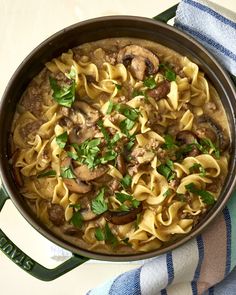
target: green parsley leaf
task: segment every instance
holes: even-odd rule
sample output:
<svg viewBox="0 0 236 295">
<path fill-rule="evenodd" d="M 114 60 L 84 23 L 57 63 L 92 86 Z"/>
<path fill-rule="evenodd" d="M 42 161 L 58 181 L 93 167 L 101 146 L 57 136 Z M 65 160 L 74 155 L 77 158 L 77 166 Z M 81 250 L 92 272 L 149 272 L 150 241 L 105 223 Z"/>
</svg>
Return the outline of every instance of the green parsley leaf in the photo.
<svg viewBox="0 0 236 295">
<path fill-rule="evenodd" d="M 77 154 L 73 152 L 67 151 L 67 155 L 71 158 L 76 161 L 77 159 L 78 161 L 78 157 L 79 158 Z"/>
<path fill-rule="evenodd" d="M 116 158 L 118 154 L 114 151 L 112 150 L 110 150 L 106 152 L 104 156 L 100 158 L 100 162 L 103 164 L 104 164 L 115 159 Z"/>
<path fill-rule="evenodd" d="M 142 96 L 146 97 L 146 93 L 137 89 L 134 89 L 132 93 L 132 96 L 133 98 L 137 96 Z"/>
<path fill-rule="evenodd" d="M 138 229 L 138 225 L 140 224 L 142 217 L 141 213 L 138 213 L 136 218 L 135 225 L 135 229 L 137 230 Z"/>
<path fill-rule="evenodd" d="M 175 148 L 176 146 L 175 142 L 173 138 L 170 134 L 167 134 L 164 136 L 165 142 L 162 146 L 163 149 L 167 149 L 167 150 Z"/>
<path fill-rule="evenodd" d="M 126 174 L 121 180 L 121 182 L 120 180 L 122 186 L 123 186 L 124 189 L 129 188 L 132 182 L 132 177 L 128 174 Z"/>
<path fill-rule="evenodd" d="M 72 64 L 70 72 L 65 74 L 67 78 L 68 77 L 70 79 L 71 79 L 75 80 L 77 75 L 77 73 L 76 69 Z"/>
<path fill-rule="evenodd" d="M 139 111 L 134 108 L 126 107 L 124 106 L 120 108 L 119 112 L 132 121 L 136 121 L 139 116 Z"/>
<path fill-rule="evenodd" d="M 175 81 L 176 79 L 176 74 L 173 70 L 169 69 L 168 68 L 165 72 L 165 76 L 168 81 Z"/>
<path fill-rule="evenodd" d="M 190 192 L 194 194 L 199 195 L 203 202 L 207 204 L 207 205 L 211 205 L 215 203 L 215 201 L 214 196 L 207 191 L 203 190 L 197 189 L 194 183 L 190 183 L 184 187 Z"/>
<path fill-rule="evenodd" d="M 71 84 L 66 86 L 60 87 L 57 83 L 56 79 L 49 77 L 50 86 L 53 91 L 53 99 L 60 105 L 67 107 L 71 107 L 75 99 L 75 82 L 73 79 Z"/>
<path fill-rule="evenodd" d="M 157 167 L 157 171 L 162 175 L 169 181 L 173 179 L 174 179 L 175 175 L 175 173 L 176 172 L 172 171 L 173 167 L 173 162 L 171 160 L 167 160 L 166 164 L 161 164 L 161 165 Z"/>
<path fill-rule="evenodd" d="M 109 227 L 108 223 L 106 223 L 105 226 L 105 241 L 110 244 L 112 244 L 113 247 L 117 246 L 118 242 L 117 238 L 114 235 Z"/>
<path fill-rule="evenodd" d="M 159 68 L 164 69 L 165 71 L 165 73 L 164 74 L 166 79 L 171 82 L 171 81 L 175 81 L 176 79 L 176 74 L 168 65 L 164 64 L 159 64 Z"/>
<path fill-rule="evenodd" d="M 130 209 L 127 205 L 123 204 L 119 207 L 120 212 L 121 211 L 125 211 L 126 212 L 130 211 Z"/>
<path fill-rule="evenodd" d="M 110 145 L 113 146 L 121 137 L 119 133 L 116 133 L 112 139 L 111 138 Z"/>
<path fill-rule="evenodd" d="M 72 167 L 61 167 L 61 176 L 62 178 L 71 179 L 76 178 L 75 174 L 73 172 Z"/>
<path fill-rule="evenodd" d="M 122 85 L 118 84 L 115 83 L 115 85 L 117 89 L 117 90 L 121 90 L 122 89 Z"/>
<path fill-rule="evenodd" d="M 200 144 L 202 147 L 203 154 L 204 153 L 209 153 L 211 148 L 213 150 L 213 154 L 217 160 L 218 159 L 220 158 L 220 152 L 217 146 L 213 144 L 211 140 L 208 138 L 203 138 L 201 139 L 200 140 Z"/>
<path fill-rule="evenodd" d="M 45 172 L 43 172 L 37 175 L 37 178 L 47 177 L 51 177 L 56 176 L 56 171 L 54 170 L 49 170 Z"/>
<path fill-rule="evenodd" d="M 163 194 L 164 197 L 167 197 L 171 195 L 172 193 L 172 191 L 169 187 Z"/>
<path fill-rule="evenodd" d="M 143 84 L 150 89 L 152 89 L 156 88 L 157 84 L 153 76 L 151 76 L 149 77 L 143 81 Z"/>
<path fill-rule="evenodd" d="M 103 241 L 105 239 L 103 231 L 100 227 L 97 227 L 95 230 L 95 238 L 99 241 Z"/>
<path fill-rule="evenodd" d="M 108 206 L 104 199 L 105 189 L 106 188 L 102 188 L 100 192 L 98 194 L 95 199 L 92 200 L 92 209 L 93 213 L 97 214 L 98 215 L 102 214 L 103 213 L 108 210 Z"/>
<path fill-rule="evenodd" d="M 66 131 L 65 132 L 56 137 L 56 143 L 57 143 L 59 147 L 63 149 L 64 148 L 66 144 L 68 139 L 68 135 Z"/>
<path fill-rule="evenodd" d="M 81 228 L 83 223 L 83 218 L 81 213 L 79 212 L 81 211 L 78 211 L 74 213 L 71 219 L 71 223 L 76 227 Z"/>
<path fill-rule="evenodd" d="M 101 143 L 101 139 L 97 138 L 99 139 L 87 140 L 83 142 L 83 143 L 79 145 L 75 143 L 71 144 L 75 149 L 77 153 L 78 157 L 77 161 L 78 161 L 83 164 L 85 164 L 87 165 L 89 169 L 96 167 L 100 162 L 97 156 L 100 151 L 99 147 L 97 146 Z"/>
<path fill-rule="evenodd" d="M 140 204 L 140 201 L 137 200 L 132 197 L 134 196 L 127 194 L 118 192 L 116 193 L 115 194 L 116 198 L 119 202 L 123 203 L 127 201 L 131 202 L 131 206 L 134 208 L 138 208 Z"/>
<path fill-rule="evenodd" d="M 108 132 L 104 126 L 103 123 L 102 119 L 101 121 L 100 119 L 97 123 L 98 126 L 101 131 L 102 132 L 105 139 L 108 144 L 110 141 L 110 137 Z"/>
<path fill-rule="evenodd" d="M 131 137 L 130 136 L 129 130 L 130 130 L 134 127 L 135 123 L 135 122 L 127 118 L 127 119 L 124 120 L 120 122 L 120 129 L 124 135 L 125 134 L 127 137 Z"/>
<path fill-rule="evenodd" d="M 205 177 L 206 173 L 205 169 L 204 168 L 201 164 L 197 163 L 194 163 L 193 166 L 192 165 L 189 169 L 190 173 L 196 173 L 196 170 L 198 173 L 198 171 L 200 172 L 200 176 Z"/>
<path fill-rule="evenodd" d="M 135 137 L 130 137 L 130 141 L 125 145 L 125 149 L 128 151 L 130 151 L 135 143 Z"/>
<path fill-rule="evenodd" d="M 128 200 L 129 201 L 131 201 L 133 198 L 133 196 L 128 194 L 118 192 L 116 193 L 115 194 L 116 198 L 119 202 L 123 203 Z"/>
<path fill-rule="evenodd" d="M 139 207 L 140 203 L 141 202 L 133 198 L 131 202 L 132 203 L 132 207 L 137 208 Z"/>
<path fill-rule="evenodd" d="M 108 108 L 106 112 L 106 114 L 111 114 L 111 113 L 113 109 L 114 104 L 112 100 L 110 100 L 109 103 Z"/>
</svg>

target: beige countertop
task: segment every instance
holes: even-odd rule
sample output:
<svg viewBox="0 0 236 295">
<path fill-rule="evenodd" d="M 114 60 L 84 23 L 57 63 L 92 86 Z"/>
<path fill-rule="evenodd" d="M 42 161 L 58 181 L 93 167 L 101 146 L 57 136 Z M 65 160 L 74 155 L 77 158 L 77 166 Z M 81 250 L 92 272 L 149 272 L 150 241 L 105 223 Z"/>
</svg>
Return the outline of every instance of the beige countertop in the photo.
<svg viewBox="0 0 236 295">
<path fill-rule="evenodd" d="M 154 16 L 178 2 L 175 0 L 148 0 L 144 1 L 140 0 L 133 1 L 119 0 L 98 0 L 100 1 L 91 0 L 0 0 L 0 34 L 1 38 L 0 49 L 0 98 L 4 90 L 8 81 L 15 70 L 20 63 L 29 52 L 41 42 L 52 34 L 61 29 L 76 22 L 99 16 L 120 14 L 123 15 L 136 15 L 150 17 Z M 110 278 L 127 270 L 137 267 L 137 264 L 120 263 L 106 263 L 100 264 L 94 263 L 86 263 L 70 272 L 58 279 L 52 282 L 42 282 L 32 277 L 14 264 L 0 251 L 0 264 L 1 294 L 11 295 L 16 294 L 33 295 L 50 294 L 63 295 L 70 294 L 83 295 L 90 289 Z M 49 242 L 31 227 L 24 219 L 9 200 L 0 215 L 0 226 L 6 233 L 20 248 L 42 264 L 49 267 L 55 266 L 57 262 L 51 258 L 51 250 L 52 244 Z M 214 2 L 236 11 L 236 2 L 231 0 L 214 0 Z"/>
</svg>

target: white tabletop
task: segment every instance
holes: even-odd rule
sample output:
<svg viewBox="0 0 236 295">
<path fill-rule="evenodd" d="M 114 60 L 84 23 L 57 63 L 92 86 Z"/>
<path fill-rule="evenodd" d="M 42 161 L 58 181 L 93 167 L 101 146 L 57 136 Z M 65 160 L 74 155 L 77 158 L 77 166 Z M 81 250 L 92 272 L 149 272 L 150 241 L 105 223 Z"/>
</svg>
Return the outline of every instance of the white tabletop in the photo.
<svg viewBox="0 0 236 295">
<path fill-rule="evenodd" d="M 16 68 L 27 54 L 42 41 L 52 34 L 61 29 L 76 22 L 99 16 L 120 14 L 121 15 L 136 15 L 150 17 L 154 16 L 178 2 L 175 0 L 148 0 L 144 1 L 140 0 L 133 1 L 119 0 L 45 0 L 0 0 L 0 34 L 1 38 L 0 47 L 0 98 L 8 81 Z M 14 264 L 0 251 L 0 264 L 1 294 L 11 295 L 15 294 L 34 295 L 50 294 L 63 295 L 72 294 L 81 295 L 86 293 L 89 289 L 94 287 L 108 279 L 127 270 L 137 267 L 137 264 L 120 263 L 105 263 L 101 264 L 91 263 L 87 263 L 77 268 L 58 279 L 48 283 L 40 281 L 32 277 Z M 49 267 L 55 266 L 57 262 L 52 257 L 51 244 L 31 227 L 24 219 L 9 200 L 0 215 L 0 226 L 5 232 L 20 248 L 42 264 Z M 214 0 L 214 2 L 236 11 L 236 2 L 231 0 Z"/>
</svg>

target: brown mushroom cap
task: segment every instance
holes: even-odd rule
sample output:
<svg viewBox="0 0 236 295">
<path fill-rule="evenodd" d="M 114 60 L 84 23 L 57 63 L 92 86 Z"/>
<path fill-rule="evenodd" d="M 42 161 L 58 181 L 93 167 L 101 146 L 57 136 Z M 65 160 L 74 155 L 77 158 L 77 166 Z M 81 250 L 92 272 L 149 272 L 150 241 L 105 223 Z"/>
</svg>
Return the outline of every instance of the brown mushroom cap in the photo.
<svg viewBox="0 0 236 295">
<path fill-rule="evenodd" d="M 76 179 L 63 179 L 63 181 L 68 189 L 70 191 L 76 193 L 81 193 L 83 194 L 88 192 L 91 191 L 92 187 L 91 184 L 87 184 L 83 182 L 79 179 L 78 178 Z"/>
<path fill-rule="evenodd" d="M 216 141 L 218 143 L 219 147 L 222 152 L 226 150 L 229 146 L 229 139 L 224 133 L 221 126 L 214 121 L 211 117 L 204 115 L 198 118 L 198 127 L 199 127 L 196 131 L 197 134 L 199 138 L 209 138 L 213 143 Z M 205 132 L 200 132 L 203 131 Z"/>
<path fill-rule="evenodd" d="M 119 63 L 123 63 L 127 66 L 131 61 L 130 69 L 132 74 L 133 75 L 139 80 L 143 80 L 145 76 L 146 75 L 144 74 L 149 75 L 153 74 L 157 72 L 159 67 L 159 59 L 154 53 L 147 49 L 137 45 L 128 45 L 120 50 L 117 57 L 117 62 Z"/>
<path fill-rule="evenodd" d="M 129 223 L 135 221 L 138 213 L 140 213 L 142 210 L 142 203 L 140 203 L 139 207 L 131 210 L 127 212 L 125 211 L 108 211 L 105 213 L 104 214 L 105 219 L 109 222 L 116 225 L 121 225 Z"/>
<path fill-rule="evenodd" d="M 77 126 L 76 128 L 75 126 L 69 133 L 69 137 L 68 135 L 69 141 L 71 143 L 77 143 L 79 145 L 81 144 L 88 139 L 89 139 L 93 138 L 96 133 L 96 129 L 93 125 L 92 127 L 86 127 L 78 130 Z"/>
<path fill-rule="evenodd" d="M 99 118 L 99 111 L 96 109 L 92 107 L 87 103 L 84 101 L 76 101 L 73 106 L 73 107 L 75 110 L 79 110 L 85 115 L 86 119 L 86 124 L 87 126 L 91 126 L 95 124 Z"/>
<path fill-rule="evenodd" d="M 87 167 L 89 166 L 85 165 L 81 165 L 74 169 L 74 173 L 80 180 L 85 181 L 90 181 L 100 177 L 106 173 L 108 169 L 108 167 L 104 165 L 96 168 L 92 170 Z"/>
</svg>

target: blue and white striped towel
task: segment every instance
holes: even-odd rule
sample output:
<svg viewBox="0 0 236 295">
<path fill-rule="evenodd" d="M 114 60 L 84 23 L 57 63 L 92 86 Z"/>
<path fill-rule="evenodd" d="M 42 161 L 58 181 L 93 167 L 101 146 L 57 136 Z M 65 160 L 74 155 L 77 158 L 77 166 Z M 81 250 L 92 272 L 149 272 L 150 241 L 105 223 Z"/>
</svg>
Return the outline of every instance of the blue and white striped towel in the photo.
<svg viewBox="0 0 236 295">
<path fill-rule="evenodd" d="M 213 294 L 218 295 L 236 295 L 236 289 L 236 191 L 228 204 L 216 221 L 202 234 L 179 248 L 173 251 L 149 261 L 142 266 L 136 269 L 125 273 L 107 282 L 102 286 L 88 292 L 89 295 L 198 295 L 202 294 L 209 295 Z M 232 74 L 236 75 L 236 15 L 224 8 L 207 1 L 182 0 L 178 7 L 175 22 L 176 27 L 191 35 L 201 43 L 218 58 L 219 62 Z"/>
<path fill-rule="evenodd" d="M 220 63 L 230 72 L 234 75 L 236 75 L 236 15 L 231 11 L 218 5 L 206 0 L 200 0 L 196 1 L 192 0 L 182 0 L 178 7 L 175 20 L 175 26 L 179 29 L 190 35 L 205 46 L 211 53 L 213 53 Z"/>
</svg>

